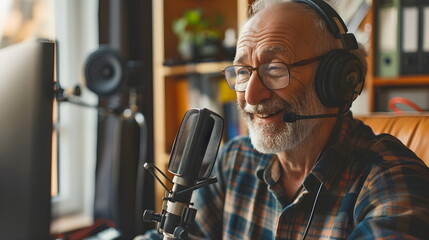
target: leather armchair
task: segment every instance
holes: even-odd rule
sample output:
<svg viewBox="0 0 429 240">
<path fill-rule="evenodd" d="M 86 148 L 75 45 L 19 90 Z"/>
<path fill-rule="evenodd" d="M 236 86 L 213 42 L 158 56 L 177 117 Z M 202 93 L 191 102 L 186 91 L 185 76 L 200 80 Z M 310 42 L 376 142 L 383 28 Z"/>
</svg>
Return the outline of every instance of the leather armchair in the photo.
<svg viewBox="0 0 429 240">
<path fill-rule="evenodd" d="M 409 113 L 405 114 L 377 113 L 366 115 L 358 115 L 354 117 L 361 120 L 366 124 L 370 126 L 376 134 L 384 133 L 388 133 L 395 136 L 403 142 L 408 147 L 412 150 L 429 166 L 429 113 L 417 114 L 413 114 Z"/>
</svg>

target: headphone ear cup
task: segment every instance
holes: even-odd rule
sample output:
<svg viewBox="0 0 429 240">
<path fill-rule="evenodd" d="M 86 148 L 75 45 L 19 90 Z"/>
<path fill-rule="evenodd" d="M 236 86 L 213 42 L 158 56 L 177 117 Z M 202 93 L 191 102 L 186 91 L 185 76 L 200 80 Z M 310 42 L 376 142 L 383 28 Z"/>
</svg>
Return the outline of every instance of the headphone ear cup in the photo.
<svg viewBox="0 0 429 240">
<path fill-rule="evenodd" d="M 89 89 L 98 95 L 107 95 L 111 94 L 115 92 L 119 89 L 122 84 L 124 80 L 124 63 L 122 58 L 119 52 L 107 46 L 102 46 L 91 54 L 88 57 L 85 63 L 85 67 L 84 72 L 85 72 L 86 84 Z"/>
<path fill-rule="evenodd" d="M 350 105 L 362 91 L 364 84 L 363 68 L 361 63 L 357 57 L 348 51 L 343 49 L 338 49 L 330 52 L 320 61 L 315 78 L 315 88 L 321 102 L 328 107 L 344 107 Z"/>
</svg>

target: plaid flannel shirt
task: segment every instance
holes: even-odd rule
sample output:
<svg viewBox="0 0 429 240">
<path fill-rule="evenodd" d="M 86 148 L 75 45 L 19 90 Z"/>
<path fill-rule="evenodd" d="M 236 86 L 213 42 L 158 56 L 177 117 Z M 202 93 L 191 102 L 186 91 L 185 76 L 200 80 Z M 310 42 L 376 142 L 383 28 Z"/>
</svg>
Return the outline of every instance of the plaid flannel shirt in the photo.
<svg viewBox="0 0 429 240">
<path fill-rule="evenodd" d="M 292 202 L 287 202 L 279 180 L 280 176 L 277 156 L 257 152 L 252 146 L 248 137 L 240 137 L 232 140 L 225 145 L 216 163 L 213 174 L 218 177 L 219 182 L 198 190 L 193 194 L 194 207 L 198 210 L 191 238 L 202 239 L 301 239 L 306 227 L 309 227 L 306 239 L 429 239 L 429 169 L 417 156 L 394 137 L 386 134 L 374 135 L 371 129 L 360 121 L 348 117 L 343 121 L 339 141 L 323 152 Z M 310 224 L 308 224 L 315 200 L 314 213 Z M 320 187 L 320 195 L 316 197 Z"/>
</svg>

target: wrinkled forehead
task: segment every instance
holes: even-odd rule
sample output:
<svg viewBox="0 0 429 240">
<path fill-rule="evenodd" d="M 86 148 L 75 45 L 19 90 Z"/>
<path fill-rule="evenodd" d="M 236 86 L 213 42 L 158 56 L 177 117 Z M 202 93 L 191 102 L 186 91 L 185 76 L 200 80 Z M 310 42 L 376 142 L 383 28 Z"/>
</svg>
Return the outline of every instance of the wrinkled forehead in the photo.
<svg viewBox="0 0 429 240">
<path fill-rule="evenodd" d="M 315 17 L 318 15 L 312 9 L 303 4 L 292 2 L 286 2 L 284 3 L 280 3 L 274 4 L 265 8 L 258 12 L 249 19 L 244 25 L 241 32 L 251 29 L 257 29 L 259 30 L 264 29 L 281 28 L 276 30 L 282 30 L 287 33 L 289 29 L 292 30 L 301 30 L 302 33 L 306 32 L 310 33 L 314 33 Z"/>
<path fill-rule="evenodd" d="M 314 22 L 314 16 L 300 4 L 289 2 L 274 5 L 260 11 L 247 21 L 241 30 L 237 44 L 237 50 L 240 51 L 240 48 L 260 49 L 264 52 L 269 52 L 273 50 L 279 51 L 280 50 L 290 54 L 303 49 L 301 48 L 312 48 L 316 41 Z"/>
</svg>

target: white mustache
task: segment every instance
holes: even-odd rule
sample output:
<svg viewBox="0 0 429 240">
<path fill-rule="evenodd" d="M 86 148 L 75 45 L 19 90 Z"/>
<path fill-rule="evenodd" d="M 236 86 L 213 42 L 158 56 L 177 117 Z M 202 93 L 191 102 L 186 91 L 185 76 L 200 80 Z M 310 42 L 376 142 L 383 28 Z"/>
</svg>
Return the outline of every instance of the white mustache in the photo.
<svg viewBox="0 0 429 240">
<path fill-rule="evenodd" d="M 256 105 L 252 105 L 245 103 L 243 110 L 247 113 L 252 114 L 260 114 L 268 112 L 275 112 L 284 109 L 289 108 L 290 110 L 290 104 L 284 101 L 280 100 L 273 100 L 275 101 L 266 102 Z"/>
</svg>

